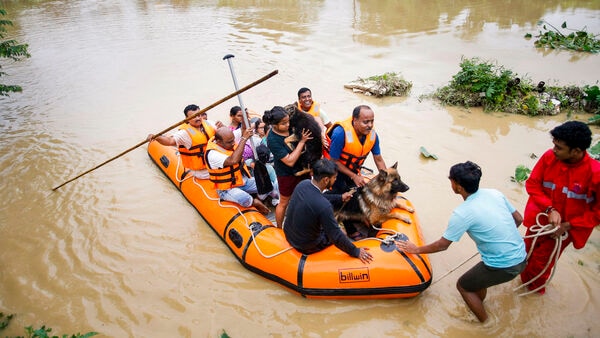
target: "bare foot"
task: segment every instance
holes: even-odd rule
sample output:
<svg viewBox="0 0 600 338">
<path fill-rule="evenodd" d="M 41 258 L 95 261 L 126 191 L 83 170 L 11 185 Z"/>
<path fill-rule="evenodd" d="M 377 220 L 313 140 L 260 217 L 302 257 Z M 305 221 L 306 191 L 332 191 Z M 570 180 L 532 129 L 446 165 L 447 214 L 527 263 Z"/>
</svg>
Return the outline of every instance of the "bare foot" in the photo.
<svg viewBox="0 0 600 338">
<path fill-rule="evenodd" d="M 265 215 L 267 215 L 270 211 L 270 209 L 263 204 L 258 198 L 254 198 L 253 201 L 253 206 L 261 213 Z"/>
</svg>

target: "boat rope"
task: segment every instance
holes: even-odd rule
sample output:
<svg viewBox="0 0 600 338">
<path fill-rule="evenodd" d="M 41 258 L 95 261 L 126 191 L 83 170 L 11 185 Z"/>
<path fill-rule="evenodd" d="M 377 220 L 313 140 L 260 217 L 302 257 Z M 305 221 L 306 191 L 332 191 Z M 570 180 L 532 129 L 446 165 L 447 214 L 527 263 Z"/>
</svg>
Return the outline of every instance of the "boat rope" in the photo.
<svg viewBox="0 0 600 338">
<path fill-rule="evenodd" d="M 256 225 L 250 225 L 249 227 L 251 235 L 252 235 L 253 241 L 252 241 L 254 245 L 257 250 L 264 258 L 268 258 L 269 259 L 277 256 L 292 249 L 294 247 L 290 246 L 270 255 L 265 254 L 260 248 L 257 243 L 256 236 L 255 238 L 253 226 L 254 227 Z"/>
<path fill-rule="evenodd" d="M 386 245 L 390 245 L 395 243 L 397 241 L 403 240 L 407 237 L 404 234 L 393 229 L 384 228 L 380 228 L 374 225 L 369 226 L 378 232 L 378 235 L 381 231 L 383 236 L 383 234 L 387 235 L 383 238 L 375 237 L 366 237 L 362 239 L 354 241 L 358 242 L 366 240 L 370 240 L 370 239 L 379 241 Z"/>
<path fill-rule="evenodd" d="M 198 183 L 194 175 L 186 175 L 183 179 L 179 179 L 176 173 L 175 178 L 180 184 L 186 180 L 192 178 L 194 184 L 201 189 L 207 199 L 217 202 L 220 207 L 227 208 L 233 208 L 237 210 L 237 211 L 245 221 L 248 226 L 248 220 L 238 207 L 234 205 L 228 205 L 222 204 L 220 198 L 214 198 L 210 196 L 202 185 Z M 177 174 L 182 163 L 179 151 L 177 151 L 177 158 L 178 158 L 176 170 Z"/>
<path fill-rule="evenodd" d="M 435 284 L 462 266 L 475 257 L 479 254 L 479 252 L 475 252 L 473 255 L 468 258 L 452 269 L 448 271 L 443 275 L 436 279 L 431 285 L 433 285 Z"/>
<path fill-rule="evenodd" d="M 544 284 L 532 290 L 519 294 L 519 296 L 524 296 L 535 292 L 547 286 L 553 277 L 556 270 L 556 265 L 560 255 L 562 245 L 562 241 L 568 237 L 568 233 L 566 231 L 560 236 L 555 238 L 555 244 L 553 249 L 544 268 L 542 269 L 540 273 L 530 280 L 513 289 L 514 292 L 524 287 L 529 285 L 542 276 L 546 271 L 550 265 L 551 262 L 554 261 L 550 276 Z M 536 217 L 536 224 L 531 226 L 529 229 L 533 234 L 526 236 L 522 238 L 533 238 L 531 246 L 526 258 L 528 261 L 532 253 L 536 242 L 539 237 L 551 234 L 557 231 L 559 228 L 551 224 L 541 225 L 539 221 L 539 216 L 549 216 L 545 213 L 539 213 Z"/>
<path fill-rule="evenodd" d="M 395 237 L 393 238 L 400 237 L 400 236 L 401 233 L 392 229 L 382 228 L 380 228 L 374 225 L 371 225 L 371 228 L 375 229 L 373 230 L 381 231 L 389 233 L 391 233 L 392 234 L 387 236 L 389 237 Z"/>
<path fill-rule="evenodd" d="M 253 241 L 254 246 L 261 255 L 266 258 L 272 258 L 285 252 L 293 248 L 290 246 L 270 255 L 265 254 L 260 248 L 257 243 L 254 230 L 255 225 L 249 222 L 245 215 L 237 205 L 227 204 L 222 204 L 220 198 L 211 197 L 205 189 L 201 184 L 197 182 L 196 178 L 192 175 L 191 175 L 180 181 L 181 182 L 185 180 L 190 177 L 193 177 L 193 183 L 202 190 L 206 198 L 213 201 L 217 201 L 218 205 L 224 208 L 232 208 L 236 209 L 238 214 L 242 217 L 246 226 L 250 231 Z"/>
<path fill-rule="evenodd" d="M 177 160 L 177 165 L 175 173 L 175 178 L 180 184 L 184 181 L 192 177 L 194 176 L 192 175 L 189 176 L 187 175 L 180 180 L 177 174 L 179 171 L 180 166 L 182 162 L 181 160 L 180 153 L 178 150 L 176 153 L 178 161 Z M 185 172 L 185 167 L 184 170 Z"/>
<path fill-rule="evenodd" d="M 223 204 L 221 203 L 221 199 L 218 197 L 213 197 L 209 196 L 209 195 L 203 186 L 199 183 L 198 182 L 194 176 L 192 174 L 193 179 L 193 183 L 202 190 L 206 198 L 213 201 L 216 201 L 220 207 L 225 208 L 232 208 L 237 210 L 237 211 L 244 220 L 247 226 L 249 225 L 248 219 L 247 219 L 242 211 L 236 205 L 232 204 Z M 185 177 L 184 180 L 186 179 Z"/>
</svg>

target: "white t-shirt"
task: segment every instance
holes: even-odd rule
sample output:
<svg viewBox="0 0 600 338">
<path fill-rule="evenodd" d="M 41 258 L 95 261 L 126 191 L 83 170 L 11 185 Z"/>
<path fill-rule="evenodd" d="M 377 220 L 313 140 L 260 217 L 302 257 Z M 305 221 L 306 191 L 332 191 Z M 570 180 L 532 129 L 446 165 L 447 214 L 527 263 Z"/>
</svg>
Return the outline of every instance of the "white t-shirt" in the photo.
<svg viewBox="0 0 600 338">
<path fill-rule="evenodd" d="M 209 163 L 211 168 L 221 168 L 225 167 L 223 165 L 225 161 L 229 156 L 219 151 L 209 151 L 207 154 L 207 159 Z M 221 150 L 225 151 L 223 148 L 219 147 Z"/>
<path fill-rule="evenodd" d="M 192 146 L 192 140 L 188 132 L 184 130 L 177 130 L 171 135 L 174 139 L 178 147 L 181 146 L 185 147 L 186 149 L 190 149 Z M 201 170 L 192 170 L 190 171 L 193 176 L 200 179 L 209 179 L 209 174 L 206 168 Z M 234 135 L 237 143 L 241 137 L 241 129 L 234 131 Z M 214 123 L 210 123 L 213 121 L 207 121 L 209 125 L 214 127 Z"/>
<path fill-rule="evenodd" d="M 324 125 L 325 125 L 332 122 L 331 121 L 327 113 L 321 108 L 320 108 L 319 112 L 319 116 L 321 119 Z"/>
<path fill-rule="evenodd" d="M 224 161 L 230 156 L 218 151 L 210 151 L 207 155 L 207 160 L 212 168 L 223 168 Z M 235 139 L 235 143 L 238 144 L 241 138 L 241 129 L 237 129 L 233 131 Z M 219 146 L 216 147 L 219 147 L 222 151 L 226 151 L 226 150 Z"/>
</svg>

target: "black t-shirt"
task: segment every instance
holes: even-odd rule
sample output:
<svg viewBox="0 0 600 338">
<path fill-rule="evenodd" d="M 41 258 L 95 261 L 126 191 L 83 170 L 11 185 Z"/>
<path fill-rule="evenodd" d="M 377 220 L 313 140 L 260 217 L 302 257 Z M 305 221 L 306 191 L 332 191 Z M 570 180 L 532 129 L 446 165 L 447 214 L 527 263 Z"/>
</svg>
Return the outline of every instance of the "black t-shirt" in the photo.
<svg viewBox="0 0 600 338">
<path fill-rule="evenodd" d="M 286 145 L 285 140 L 286 136 L 282 136 L 272 131 L 270 131 L 267 136 L 267 145 L 269 149 L 273 155 L 274 159 L 274 168 L 277 176 L 292 176 L 303 168 L 298 167 L 297 163 L 292 167 L 288 166 L 280 160 L 293 151 Z"/>
<path fill-rule="evenodd" d="M 310 179 L 301 182 L 297 185 L 290 199 L 286 212 L 286 216 L 284 226 L 284 232 L 289 243 L 299 251 L 307 254 L 319 251 L 332 244 L 353 257 L 358 257 L 360 251 L 341 230 L 334 216 L 333 208 L 330 202 L 323 195 L 316 186 L 312 184 Z"/>
</svg>

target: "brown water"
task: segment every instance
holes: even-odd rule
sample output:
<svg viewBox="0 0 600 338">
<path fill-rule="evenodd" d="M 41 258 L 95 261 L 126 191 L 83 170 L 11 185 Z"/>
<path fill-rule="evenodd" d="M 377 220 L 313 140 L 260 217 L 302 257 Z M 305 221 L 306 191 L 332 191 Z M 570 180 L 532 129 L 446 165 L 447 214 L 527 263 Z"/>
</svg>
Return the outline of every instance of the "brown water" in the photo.
<svg viewBox="0 0 600 338">
<path fill-rule="evenodd" d="M 52 193 L 51 188 L 144 140 L 147 133 L 159 131 L 183 118 L 182 108 L 189 103 L 207 106 L 234 91 L 224 54 L 233 53 L 239 85 L 246 85 L 278 68 L 280 74 L 244 94 L 245 105 L 257 111 L 294 101 L 297 89 L 307 85 L 335 120 L 346 118 L 354 106 L 365 103 L 374 109 L 386 163 L 398 162 L 404 179 L 412 186 L 407 195 L 416 206 L 427 241 L 439 239 L 451 212 L 462 200 L 450 190 L 447 174 L 450 165 L 472 159 L 483 167 L 482 186 L 500 189 L 522 211 L 527 197 L 523 186 L 509 181 L 517 164 L 534 165 L 530 153 L 540 154 L 552 144 L 547 131 L 568 118 L 565 113 L 554 117 L 533 118 L 442 107 L 419 96 L 447 83 L 458 70 L 461 56 L 489 59 L 533 80 L 557 84 L 594 84 L 599 78 L 600 56 L 562 51 L 537 51 L 523 35 L 537 32 L 538 19 L 600 33 L 600 1 L 340 1 L 0 1 L 15 25 L 11 35 L 28 44 L 32 58 L 15 64 L 2 62 L 3 82 L 23 85 L 25 92 L 0 99 L 0 165 L 2 198 L 0 202 L 0 312 L 17 314 L 5 335 L 23 334 L 23 325 L 50 325 L 55 334 L 95 331 L 114 337 L 216 337 L 224 330 L 232 337 L 264 336 L 285 337 L 468 336 L 600 337 L 600 237 L 596 230 L 583 250 L 567 249 L 545 296 L 519 297 L 511 290 L 520 284 L 515 281 L 489 289 L 486 305 L 491 318 L 485 325 L 477 323 L 454 288 L 455 280 L 479 258 L 453 270 L 476 251 L 467 235 L 445 252 L 431 255 L 435 283 L 419 297 L 405 300 L 337 301 L 303 299 L 243 268 L 197 213 L 147 157 L 144 146 Z M 409 98 L 378 99 L 361 96 L 343 88 L 345 82 L 390 71 L 398 72 L 415 84 Z M 231 100 L 209 112 L 209 118 L 227 121 L 227 110 L 238 101 Z M 439 156 L 438 162 L 419 157 L 420 145 Z M 600 130 L 594 126 L 594 142 L 598 141 Z"/>
</svg>

